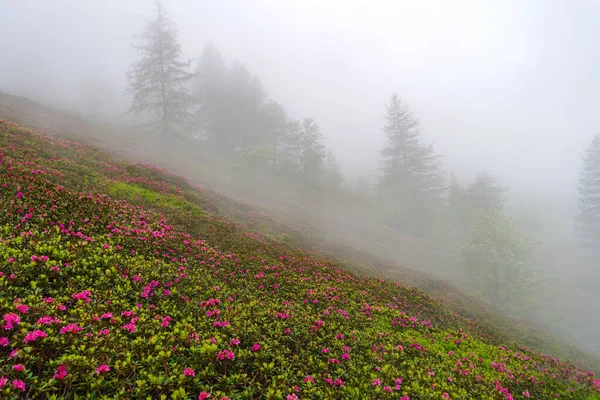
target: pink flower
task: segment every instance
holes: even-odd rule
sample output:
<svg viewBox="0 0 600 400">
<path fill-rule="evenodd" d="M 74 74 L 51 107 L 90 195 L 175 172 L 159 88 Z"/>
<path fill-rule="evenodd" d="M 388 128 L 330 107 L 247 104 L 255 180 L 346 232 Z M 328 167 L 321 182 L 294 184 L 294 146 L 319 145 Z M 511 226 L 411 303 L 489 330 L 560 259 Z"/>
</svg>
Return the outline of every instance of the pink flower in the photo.
<svg viewBox="0 0 600 400">
<path fill-rule="evenodd" d="M 375 386 L 380 386 L 381 384 L 381 380 L 379 379 L 373 379 L 372 381 L 372 385 Z"/>
<path fill-rule="evenodd" d="M 5 347 L 9 346 L 9 342 L 8 338 L 4 337 L 0 337 L 0 346 Z"/>
<path fill-rule="evenodd" d="M 23 371 L 24 367 L 22 364 L 15 364 L 17 365 L 13 365 L 12 369 L 18 372 L 19 372 Z"/>
<path fill-rule="evenodd" d="M 388 393 L 392 393 L 393 390 L 392 389 L 390 386 L 385 386 L 383 389 L 384 391 Z"/>
<path fill-rule="evenodd" d="M 446 399 L 450 399 L 450 397 L 448 393 L 446 392 L 445 391 L 442 395 L 443 398 Z"/>
<path fill-rule="evenodd" d="M 291 393 L 293 394 L 289 394 L 286 396 L 286 400 L 299 400 L 299 397 L 295 394 Z"/>
<path fill-rule="evenodd" d="M 303 382 L 305 383 L 309 382 L 314 383 L 314 379 L 313 377 L 309 375 L 304 378 L 303 377 Z"/>
<path fill-rule="evenodd" d="M 18 349 L 16 349 L 12 351 L 9 356 L 9 359 L 12 359 L 18 356 Z"/>
<path fill-rule="evenodd" d="M 0 388 L 4 387 L 8 382 L 8 379 L 3 377 L 0 377 Z"/>
<path fill-rule="evenodd" d="M 37 325 L 45 325 L 55 323 L 60 323 L 60 319 L 51 317 L 52 316 L 46 316 L 39 318 L 37 322 Z"/>
<path fill-rule="evenodd" d="M 236 338 L 235 338 L 231 340 L 230 343 L 231 346 L 236 346 L 240 344 L 240 340 Z"/>
<path fill-rule="evenodd" d="M 321 352 L 325 354 L 329 353 L 329 349 L 327 348 L 322 348 Z"/>
<path fill-rule="evenodd" d="M 13 313 L 8 313 L 3 316 L 3 318 L 5 322 L 4 328 L 5 330 L 9 330 L 13 328 L 13 324 L 15 325 L 19 325 L 21 321 L 20 320 L 19 316 Z"/>
<path fill-rule="evenodd" d="M 110 313 L 105 313 L 101 315 L 101 319 L 109 319 L 113 318 L 113 314 L 109 312 Z"/>
<path fill-rule="evenodd" d="M 54 378 L 56 379 L 63 380 L 67 375 L 66 367 L 62 364 L 58 366 L 54 374 Z"/>
<path fill-rule="evenodd" d="M 84 290 L 84 291 L 72 295 L 72 298 L 78 300 L 82 300 L 86 303 L 88 303 L 92 300 L 88 297 L 92 294 L 89 290 Z"/>
<path fill-rule="evenodd" d="M 16 307 L 16 310 L 23 314 L 26 314 L 28 312 L 29 308 L 27 305 L 22 304 L 18 304 Z"/>
<path fill-rule="evenodd" d="M 251 351 L 255 352 L 260 350 L 261 349 L 261 345 L 258 343 L 256 343 L 252 346 Z"/>
<path fill-rule="evenodd" d="M 43 338 L 48 337 L 46 333 L 40 330 L 33 330 L 35 331 L 28 332 L 25 337 L 24 339 L 24 343 L 28 343 L 36 340 L 39 338 Z"/>
<path fill-rule="evenodd" d="M 342 355 L 342 359 L 344 360 L 348 360 L 352 358 L 351 357 L 348 353 L 343 353 Z"/>
<path fill-rule="evenodd" d="M 97 374 L 101 374 L 106 373 L 110 371 L 110 367 L 107 365 L 103 364 L 98 367 L 97 368 L 95 372 Z"/>
<path fill-rule="evenodd" d="M 530 397 L 530 393 L 528 391 L 524 391 L 523 394 L 526 398 L 529 398 Z"/>
<path fill-rule="evenodd" d="M 171 293 L 172 292 L 168 289 L 167 289 L 163 291 L 163 293 L 165 296 L 169 296 Z"/>
<path fill-rule="evenodd" d="M 16 379 L 12 381 L 12 384 L 15 390 L 16 389 L 21 391 L 25 391 L 26 387 L 25 383 L 21 380 L 18 380 Z"/>
<path fill-rule="evenodd" d="M 77 324 L 73 323 L 71 323 L 62 328 L 61 327 L 60 333 L 63 334 L 68 333 L 72 333 L 74 334 L 84 329 L 80 327 Z"/>
<path fill-rule="evenodd" d="M 200 393 L 198 397 L 198 400 L 205 400 L 210 398 L 210 393 L 204 391 Z"/>
<path fill-rule="evenodd" d="M 218 359 L 221 360 L 228 359 L 230 360 L 235 358 L 235 354 L 231 351 L 227 350 L 223 350 L 218 353 Z"/>
<path fill-rule="evenodd" d="M 195 376 L 195 371 L 191 368 L 185 368 L 184 371 L 184 376 L 193 377 Z"/>
<path fill-rule="evenodd" d="M 136 325 L 133 323 L 128 323 L 123 326 L 123 329 L 132 333 L 134 333 L 136 330 Z"/>
</svg>

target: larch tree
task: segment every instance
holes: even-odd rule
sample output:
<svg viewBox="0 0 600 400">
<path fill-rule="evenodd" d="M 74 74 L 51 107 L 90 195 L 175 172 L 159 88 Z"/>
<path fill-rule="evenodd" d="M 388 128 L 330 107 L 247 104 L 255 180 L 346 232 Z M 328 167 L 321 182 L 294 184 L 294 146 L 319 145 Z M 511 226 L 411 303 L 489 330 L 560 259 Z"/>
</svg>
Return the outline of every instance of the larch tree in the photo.
<svg viewBox="0 0 600 400">
<path fill-rule="evenodd" d="M 386 123 L 383 129 L 387 140 L 381 152 L 381 174 L 379 184 L 379 191 L 384 201 L 392 207 L 391 211 L 396 224 L 422 229 L 424 225 L 430 223 L 436 208 L 444 191 L 444 177 L 441 170 L 440 158 L 435 152 L 432 144 L 428 145 L 423 143 L 419 126 L 419 122 L 397 94 L 392 94 L 385 118 Z"/>
<path fill-rule="evenodd" d="M 194 74 L 190 72 L 191 61 L 183 61 L 181 47 L 178 40 L 176 27 L 167 14 L 163 5 L 160 1 L 156 3 L 157 11 L 155 18 L 149 21 L 142 35 L 135 37 L 139 40 L 131 46 L 140 53 L 140 59 L 131 65 L 127 74 L 128 82 L 128 91 L 133 97 L 129 112 L 133 114 L 147 114 L 151 119 L 148 125 L 151 129 L 159 131 L 164 138 L 180 135 L 191 119 L 194 100 L 190 90 L 190 84 Z"/>
<path fill-rule="evenodd" d="M 576 219 L 577 234 L 583 247 L 589 250 L 589 255 L 596 259 L 600 256 L 600 133 L 593 138 L 593 139 L 585 154 L 578 187 L 579 195 L 579 206 L 580 212 Z"/>
</svg>

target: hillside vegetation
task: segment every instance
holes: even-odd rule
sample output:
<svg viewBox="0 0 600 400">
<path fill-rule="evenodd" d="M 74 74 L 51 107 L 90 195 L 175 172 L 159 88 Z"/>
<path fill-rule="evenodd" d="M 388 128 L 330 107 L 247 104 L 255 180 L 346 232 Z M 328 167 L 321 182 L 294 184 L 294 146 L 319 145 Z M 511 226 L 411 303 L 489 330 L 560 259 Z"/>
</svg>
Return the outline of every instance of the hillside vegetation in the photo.
<svg viewBox="0 0 600 400">
<path fill-rule="evenodd" d="M 7 398 L 98 398 L 247 399 L 353 399 L 497 399 L 548 398 L 586 399 L 599 398 L 600 382 L 593 373 L 520 345 L 487 322 L 468 318 L 460 310 L 413 287 L 352 273 L 342 263 L 322 257 L 312 241 L 291 230 L 248 207 L 152 165 L 130 164 L 94 147 L 39 134 L 4 120 L 0 124 L 0 313 L 0 393 Z"/>
</svg>

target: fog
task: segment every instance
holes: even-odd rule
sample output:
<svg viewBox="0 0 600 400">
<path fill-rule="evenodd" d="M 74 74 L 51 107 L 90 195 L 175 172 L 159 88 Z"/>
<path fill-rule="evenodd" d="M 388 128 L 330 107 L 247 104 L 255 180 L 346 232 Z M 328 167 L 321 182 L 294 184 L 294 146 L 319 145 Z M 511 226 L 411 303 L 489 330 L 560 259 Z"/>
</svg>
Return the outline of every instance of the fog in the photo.
<svg viewBox="0 0 600 400">
<path fill-rule="evenodd" d="M 535 239 L 540 242 L 539 255 L 555 276 L 569 277 L 570 291 L 577 287 L 576 271 L 584 281 L 596 266 L 578 263 L 559 249 L 574 249 L 573 217 L 577 212 L 577 187 L 584 151 L 600 128 L 600 75 L 600 26 L 600 3 L 594 1 L 514 0 L 500 2 L 423 0 L 419 1 L 361 1 L 343 0 L 290 2 L 271 0 L 239 1 L 164 0 L 165 7 L 176 24 L 184 56 L 197 59 L 208 42 L 215 44 L 228 63 L 238 59 L 259 77 L 269 96 L 283 105 L 291 118 L 313 117 L 321 128 L 326 146 L 334 152 L 350 185 L 360 176 L 376 176 L 380 167 L 379 151 L 385 143 L 383 116 L 391 94 L 397 92 L 420 120 L 424 141 L 433 143 L 447 175 L 452 171 L 466 185 L 478 172 L 488 171 L 508 192 L 507 212 L 516 219 L 535 223 Z M 153 0 L 92 0 L 20 1 L 0 0 L 0 91 L 28 97 L 69 110 L 121 121 L 130 102 L 125 71 L 138 57 L 131 47 L 132 37 L 140 33 L 155 11 Z M 584 329 L 589 335 L 578 337 L 582 346 L 593 337 L 592 317 L 600 304 L 597 299 L 581 312 L 581 325 L 570 329 L 569 334 Z M 328 227 L 323 231 L 334 236 L 345 230 L 349 244 L 358 242 L 359 219 L 345 221 L 340 215 L 340 228 Z M 409 267 L 421 267 L 409 257 L 396 260 Z M 561 304 L 561 308 L 584 307 L 580 304 Z M 600 352 L 600 342 L 589 346 Z"/>
</svg>

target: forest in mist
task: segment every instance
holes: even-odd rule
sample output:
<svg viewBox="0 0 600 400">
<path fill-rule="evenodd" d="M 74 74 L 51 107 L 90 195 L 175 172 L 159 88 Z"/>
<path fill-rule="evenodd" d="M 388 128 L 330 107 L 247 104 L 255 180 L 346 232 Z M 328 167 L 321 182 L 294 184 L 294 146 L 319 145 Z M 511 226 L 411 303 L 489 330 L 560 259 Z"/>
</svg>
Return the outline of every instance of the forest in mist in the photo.
<svg viewBox="0 0 600 400">
<path fill-rule="evenodd" d="M 128 2 L 24 1 L 11 6 L 0 0 L 7 21 L 0 29 L 0 91 L 28 97 L 112 125 L 118 133 L 106 138 L 107 148 L 129 143 L 128 152 L 208 181 L 222 191 L 300 224 L 328 241 L 354 247 L 403 266 L 428 272 L 499 308 L 570 339 L 587 350 L 600 354 L 600 299 L 600 117 L 595 108 L 600 100 L 600 82 L 595 75 L 600 59 L 594 55 L 600 41 L 594 19 L 600 7 L 592 2 L 505 2 L 496 4 L 462 1 L 452 6 L 435 1 L 370 4 L 362 1 L 290 4 L 265 1 L 249 2 L 136 1 Z"/>
</svg>

